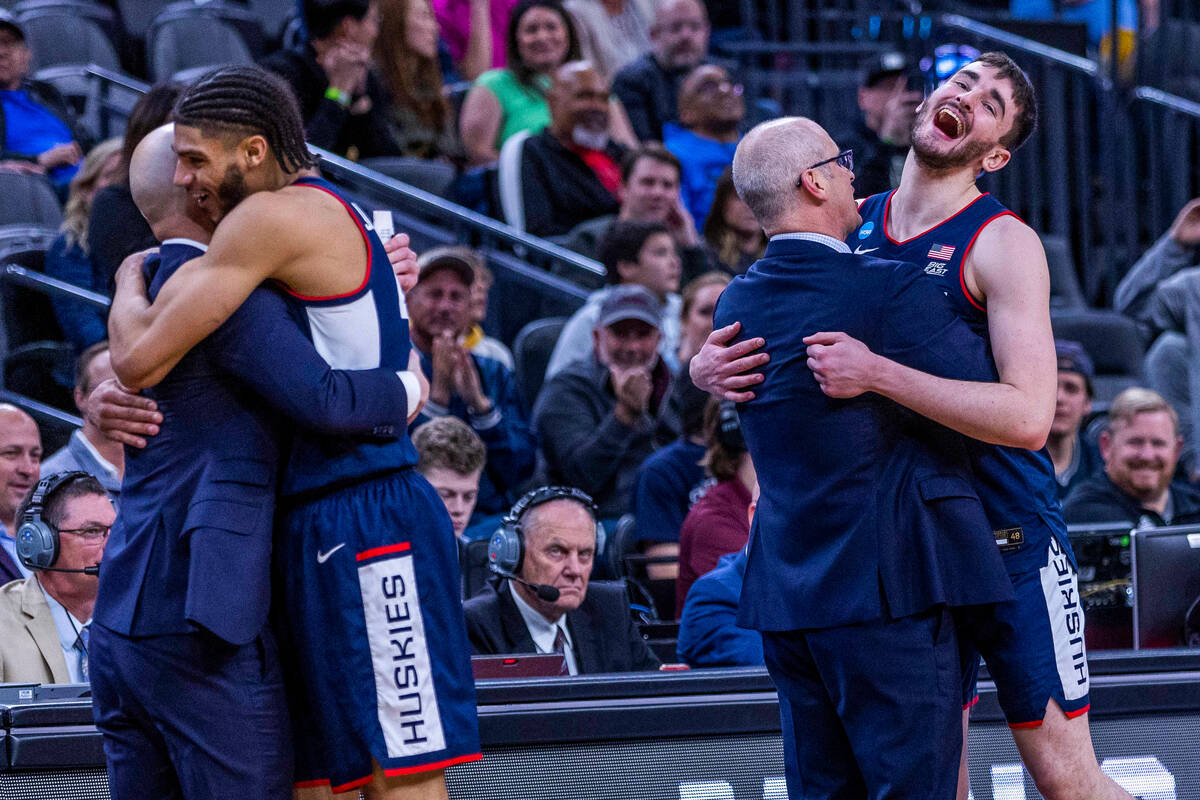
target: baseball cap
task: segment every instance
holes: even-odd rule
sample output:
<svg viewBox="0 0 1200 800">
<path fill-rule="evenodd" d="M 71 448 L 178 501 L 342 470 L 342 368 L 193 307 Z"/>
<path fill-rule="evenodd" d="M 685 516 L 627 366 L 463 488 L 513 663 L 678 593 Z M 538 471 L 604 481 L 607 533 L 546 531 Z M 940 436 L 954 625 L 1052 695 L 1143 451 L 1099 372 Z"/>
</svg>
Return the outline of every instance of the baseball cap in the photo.
<svg viewBox="0 0 1200 800">
<path fill-rule="evenodd" d="M 1087 384 L 1089 393 L 1092 393 L 1092 383 L 1095 377 L 1094 363 L 1080 342 L 1068 340 L 1055 340 L 1055 345 L 1058 370 L 1078 373 L 1083 376 Z"/>
<path fill-rule="evenodd" d="M 866 64 L 861 73 L 860 85 L 866 88 L 870 88 L 885 78 L 907 72 L 909 68 L 908 58 L 902 53 L 895 51 L 888 51 L 872 57 Z"/>
<path fill-rule="evenodd" d="M 17 22 L 15 16 L 6 9 L 0 8 L 0 28 L 5 28 L 9 30 L 23 42 L 26 38 L 24 32 Z"/>
<path fill-rule="evenodd" d="M 601 303 L 597 327 L 606 327 L 623 320 L 636 319 L 651 325 L 657 329 L 661 329 L 661 307 L 656 297 L 647 289 L 639 285 L 626 284 L 613 287 Z"/>
<path fill-rule="evenodd" d="M 468 288 L 473 284 L 475 275 L 474 260 L 477 258 L 473 252 L 466 248 L 453 246 L 434 248 L 421 255 L 418 259 L 418 283 L 430 275 L 440 270 L 449 269 L 453 270 Z"/>
</svg>

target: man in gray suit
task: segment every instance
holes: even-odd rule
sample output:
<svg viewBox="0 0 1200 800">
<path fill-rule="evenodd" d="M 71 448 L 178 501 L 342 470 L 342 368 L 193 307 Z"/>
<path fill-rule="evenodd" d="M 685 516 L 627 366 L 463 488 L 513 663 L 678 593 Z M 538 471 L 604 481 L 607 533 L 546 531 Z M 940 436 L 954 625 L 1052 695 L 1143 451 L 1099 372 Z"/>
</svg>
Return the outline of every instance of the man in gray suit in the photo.
<svg viewBox="0 0 1200 800">
<path fill-rule="evenodd" d="M 0 682 L 88 683 L 87 637 L 98 585 L 97 576 L 80 572 L 99 563 L 116 514 L 104 488 L 94 476 L 81 474 L 67 479 L 44 498 L 40 517 L 59 537 L 59 551 L 51 570 L 35 570 L 27 579 L 12 582 L 0 589 Z M 29 493 L 17 514 L 18 522 L 24 518 L 34 492 Z"/>
</svg>

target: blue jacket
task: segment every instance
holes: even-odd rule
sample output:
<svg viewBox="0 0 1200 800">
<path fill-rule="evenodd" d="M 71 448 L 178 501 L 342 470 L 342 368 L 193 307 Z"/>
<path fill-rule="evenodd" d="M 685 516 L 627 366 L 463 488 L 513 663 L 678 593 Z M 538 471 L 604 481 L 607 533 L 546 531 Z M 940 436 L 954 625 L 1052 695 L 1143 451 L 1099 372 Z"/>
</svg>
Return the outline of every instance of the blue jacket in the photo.
<svg viewBox="0 0 1200 800">
<path fill-rule="evenodd" d="M 762 637 L 760 632 L 737 626 L 738 608 L 747 561 L 745 549 L 721 557 L 716 568 L 696 580 L 689 591 L 682 611 L 677 644 L 677 655 L 681 661 L 695 667 L 748 666 L 760 666 L 764 664 Z"/>
<path fill-rule="evenodd" d="M 803 336 L 820 331 L 844 331 L 877 352 L 932 374 L 977 380 L 987 363 L 984 342 L 950 311 L 939 289 L 913 265 L 850 254 L 817 242 L 776 237 L 748 273 L 734 279 L 718 301 L 715 326 L 742 321 L 741 337 L 765 337 L 771 356 L 755 399 L 738 407 L 743 431 L 762 489 L 751 533 L 739 624 L 770 631 L 822 628 L 911 615 L 940 604 L 960 605 L 1001 601 L 1012 597 L 1012 587 L 972 483 L 963 438 L 872 393 L 845 401 L 825 397 L 807 365 Z"/>
<path fill-rule="evenodd" d="M 486 446 L 487 459 L 481 479 L 474 520 L 493 514 L 506 512 L 520 496 L 519 489 L 532 474 L 536 463 L 537 442 L 522 409 L 512 371 L 496 360 L 471 354 L 480 378 L 481 387 L 493 405 L 493 414 L 473 418 L 462 399 L 456 395 L 452 396 L 448 408 L 442 408 L 428 401 L 411 427 L 412 431 L 436 416 L 452 415 L 467 423 L 479 436 Z M 427 354 L 420 352 L 420 362 L 425 375 L 432 375 L 432 360 Z"/>
<path fill-rule="evenodd" d="M 180 634 L 203 628 L 236 645 L 252 641 L 267 620 L 271 539 L 282 429 L 279 411 L 302 425 L 338 432 L 390 435 L 403 428 L 407 407 L 401 381 L 391 369 L 339 373 L 330 369 L 288 314 L 287 302 L 274 289 L 260 288 L 216 331 L 191 350 L 157 386 L 146 391 L 164 417 L 160 430 L 142 450 L 127 449 L 121 507 L 103 558 L 94 618 L 106 627 L 129 636 Z M 161 265 L 149 260 L 151 298 L 178 266 L 200 254 L 197 248 L 170 240 L 160 249 Z"/>
</svg>

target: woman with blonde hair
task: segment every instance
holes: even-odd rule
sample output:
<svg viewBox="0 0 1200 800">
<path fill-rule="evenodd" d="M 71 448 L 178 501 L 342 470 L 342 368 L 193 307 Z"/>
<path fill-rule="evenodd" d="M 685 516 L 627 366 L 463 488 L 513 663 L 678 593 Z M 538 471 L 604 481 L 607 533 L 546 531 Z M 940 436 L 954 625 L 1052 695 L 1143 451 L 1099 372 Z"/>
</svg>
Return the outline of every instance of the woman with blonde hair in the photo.
<svg viewBox="0 0 1200 800">
<path fill-rule="evenodd" d="M 109 294 L 109 277 L 95 268 L 89 255 L 87 240 L 89 218 L 94 198 L 100 190 L 119 181 L 122 167 L 121 158 L 122 138 L 114 138 L 105 141 L 93 148 L 70 183 L 59 236 L 51 246 L 45 257 L 44 271 L 49 276 L 98 293 Z M 78 351 L 106 338 L 106 312 L 66 296 L 54 295 L 52 301 L 54 312 L 65 337 Z"/>
</svg>

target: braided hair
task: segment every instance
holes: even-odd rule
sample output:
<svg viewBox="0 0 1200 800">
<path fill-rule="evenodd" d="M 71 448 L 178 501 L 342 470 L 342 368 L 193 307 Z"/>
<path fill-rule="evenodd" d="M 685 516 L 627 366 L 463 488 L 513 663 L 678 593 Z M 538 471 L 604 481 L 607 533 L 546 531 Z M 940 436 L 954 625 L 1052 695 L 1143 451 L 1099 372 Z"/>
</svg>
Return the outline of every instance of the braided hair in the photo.
<svg viewBox="0 0 1200 800">
<path fill-rule="evenodd" d="M 263 135 L 281 169 L 288 174 L 313 166 L 315 162 L 307 148 L 299 107 L 290 86 L 275 74 L 255 66 L 226 66 L 207 73 L 184 91 L 174 109 L 173 119 L 176 123 L 211 131 Z"/>
</svg>

